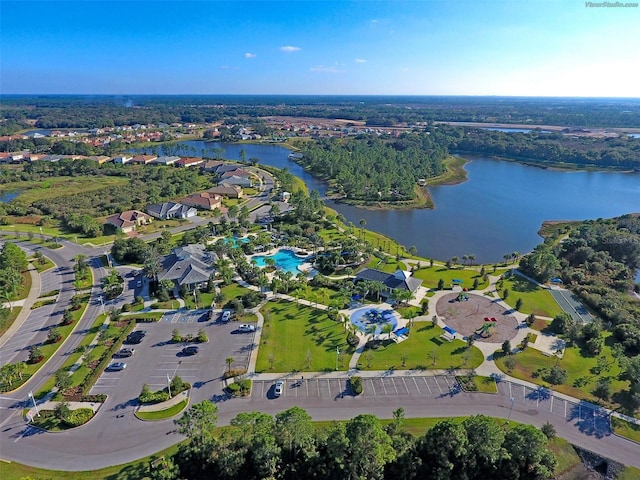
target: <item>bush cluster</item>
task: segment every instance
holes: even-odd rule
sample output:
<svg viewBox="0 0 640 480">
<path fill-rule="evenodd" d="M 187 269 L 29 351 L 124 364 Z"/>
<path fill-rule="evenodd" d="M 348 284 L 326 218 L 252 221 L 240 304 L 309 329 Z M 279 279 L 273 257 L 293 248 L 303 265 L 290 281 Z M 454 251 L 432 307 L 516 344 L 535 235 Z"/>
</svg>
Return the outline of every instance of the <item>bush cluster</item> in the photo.
<svg viewBox="0 0 640 480">
<path fill-rule="evenodd" d="M 352 392 L 356 395 L 360 395 L 363 391 L 363 385 L 362 378 L 358 376 L 351 376 L 349 382 Z"/>
<path fill-rule="evenodd" d="M 73 410 L 63 419 L 64 423 L 71 427 L 76 427 L 84 424 L 90 420 L 94 415 L 94 411 L 90 408 L 78 408 L 80 409 Z"/>
</svg>

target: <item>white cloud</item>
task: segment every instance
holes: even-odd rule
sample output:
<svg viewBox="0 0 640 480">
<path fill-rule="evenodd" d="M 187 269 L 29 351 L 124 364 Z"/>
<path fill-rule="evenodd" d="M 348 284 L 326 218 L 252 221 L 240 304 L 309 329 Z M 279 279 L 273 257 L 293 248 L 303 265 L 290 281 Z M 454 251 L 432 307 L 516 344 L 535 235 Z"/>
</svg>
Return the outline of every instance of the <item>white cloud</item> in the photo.
<svg viewBox="0 0 640 480">
<path fill-rule="evenodd" d="M 355 61 L 357 63 L 366 63 L 367 60 L 366 59 L 356 58 Z"/>
<path fill-rule="evenodd" d="M 300 51 L 301 49 L 300 47 L 292 46 L 283 46 L 279 48 L 281 49 L 280 50 L 284 52 L 293 52 Z"/>
<path fill-rule="evenodd" d="M 244 58 L 250 59 L 255 58 L 256 58 L 257 55 L 253 53 L 247 52 L 244 54 Z"/>
<path fill-rule="evenodd" d="M 331 65 L 333 66 L 318 65 L 310 68 L 310 71 L 313 72 L 336 73 L 343 73 L 347 71 L 341 68 L 340 68 L 338 64 Z"/>
</svg>

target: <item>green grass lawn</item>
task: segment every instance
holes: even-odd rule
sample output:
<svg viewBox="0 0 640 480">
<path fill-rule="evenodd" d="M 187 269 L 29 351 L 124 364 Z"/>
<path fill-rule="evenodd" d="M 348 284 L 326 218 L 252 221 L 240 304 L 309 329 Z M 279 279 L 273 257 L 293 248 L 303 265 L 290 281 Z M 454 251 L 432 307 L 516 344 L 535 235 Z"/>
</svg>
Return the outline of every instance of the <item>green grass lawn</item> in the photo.
<svg viewBox="0 0 640 480">
<path fill-rule="evenodd" d="M 87 269 L 81 276 L 76 273 L 75 278 L 74 285 L 77 290 L 83 290 L 90 289 L 93 284 L 93 277 L 91 269 Z"/>
<path fill-rule="evenodd" d="M 11 309 L 7 314 L 6 318 L 0 319 L 0 336 L 4 334 L 11 326 L 19 314 L 22 309 L 22 306 L 16 306 Z"/>
<path fill-rule="evenodd" d="M 286 301 L 268 302 L 261 310 L 265 319 L 256 368 L 257 372 L 323 371 L 336 369 L 336 347 L 344 354 L 339 356 L 339 370 L 346 370 L 351 356 L 354 351 L 353 347 L 349 347 L 346 342 L 346 333 L 343 326 L 329 319 L 324 311 Z"/>
<path fill-rule="evenodd" d="M 474 280 L 478 279 L 478 289 L 482 289 L 488 286 L 488 282 L 484 282 L 479 272 L 474 269 L 459 268 L 451 269 L 438 265 L 434 265 L 433 267 L 425 266 L 415 271 L 412 276 L 423 280 L 422 286 L 429 288 L 437 288 L 439 280 L 443 278 L 445 288 L 449 288 L 453 279 L 459 279 L 463 281 L 463 287 L 472 289 Z"/>
<path fill-rule="evenodd" d="M 502 292 L 505 288 L 509 290 L 509 295 L 507 301 L 509 305 L 514 306 L 518 298 L 521 298 L 523 302 L 520 312 L 527 314 L 533 313 L 537 315 L 548 317 L 553 317 L 562 312 L 561 308 L 549 292 L 524 278 L 517 275 L 509 275 L 507 278 L 503 277 L 503 289 L 499 292 Z"/>
<path fill-rule="evenodd" d="M 581 463 L 580 458 L 571 444 L 565 440 L 558 437 L 556 437 L 548 441 L 548 447 L 555 455 L 557 462 L 555 472 L 557 476 L 567 472 Z"/>
<path fill-rule="evenodd" d="M 139 419 L 147 421 L 152 421 L 168 419 L 177 415 L 187 407 L 188 403 L 188 398 L 179 403 L 168 408 L 163 410 L 155 411 L 147 411 L 149 412 L 139 411 L 134 414 Z"/>
<path fill-rule="evenodd" d="M 474 375 L 470 377 L 468 376 L 457 376 L 456 379 L 461 383 L 462 387 L 465 391 L 471 391 L 485 393 L 497 393 L 497 387 L 496 383 L 494 379 L 490 377 Z"/>
<path fill-rule="evenodd" d="M 234 299 L 239 298 L 252 291 L 251 290 L 236 283 L 232 283 L 221 288 L 221 291 L 224 296 L 224 304 L 234 300 Z"/>
<path fill-rule="evenodd" d="M 210 308 L 213 302 L 214 297 L 214 293 L 204 292 L 200 292 L 198 296 L 197 304 L 197 308 L 200 309 Z M 186 307 L 192 309 L 196 307 L 196 303 L 194 300 L 193 294 L 189 294 L 183 299 Z"/>
<path fill-rule="evenodd" d="M 616 434 L 634 441 L 640 443 L 640 426 L 631 423 L 619 418 L 612 416 L 611 419 L 611 425 L 613 430 Z"/>
<path fill-rule="evenodd" d="M 401 262 L 397 262 L 395 258 L 390 256 L 383 259 L 381 259 L 373 255 L 365 267 L 371 268 L 386 272 L 387 273 L 393 273 L 399 270 L 404 270 L 406 269 L 405 265 Z"/>
<path fill-rule="evenodd" d="M 389 342 L 375 350 L 367 350 L 360 356 L 358 368 L 365 370 L 410 369 L 439 369 L 462 368 L 475 368 L 481 364 L 484 358 L 479 349 L 472 347 L 465 366 L 465 354 L 467 350 L 467 344 L 460 340 L 448 342 L 439 338 L 444 332 L 440 327 L 434 327 L 430 324 L 417 324 L 412 328 L 408 339 L 400 343 Z M 435 352 L 436 358 L 434 359 L 431 352 Z M 403 367 L 403 356 L 406 356 L 405 361 Z"/>
<path fill-rule="evenodd" d="M 548 387 L 565 394 L 581 399 L 597 403 L 604 403 L 591 393 L 600 377 L 608 377 L 611 381 L 611 400 L 603 404 L 612 409 L 622 408 L 627 413 L 630 409 L 628 394 L 629 384 L 628 380 L 620 380 L 621 370 L 618 364 L 614 359 L 612 353 L 613 339 L 610 332 L 605 332 L 605 346 L 601 354 L 607 360 L 610 365 L 607 371 L 596 374 L 594 369 L 597 364 L 597 357 L 582 356 L 579 346 L 566 347 L 564 357 L 558 361 L 556 357 L 546 356 L 531 347 L 512 356 L 517 361 L 515 366 L 511 372 L 505 366 L 505 356 L 501 351 L 497 351 L 494 356 L 497 366 L 506 373 L 515 377 Z M 561 368 L 567 371 L 567 381 L 563 384 L 554 386 L 543 380 L 544 372 L 550 370 L 557 362 Z"/>
</svg>

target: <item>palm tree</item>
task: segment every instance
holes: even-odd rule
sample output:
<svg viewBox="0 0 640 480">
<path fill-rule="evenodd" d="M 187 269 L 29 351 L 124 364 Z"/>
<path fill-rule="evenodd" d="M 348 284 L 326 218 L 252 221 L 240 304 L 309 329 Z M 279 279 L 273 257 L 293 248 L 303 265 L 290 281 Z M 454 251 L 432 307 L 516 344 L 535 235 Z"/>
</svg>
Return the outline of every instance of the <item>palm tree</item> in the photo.
<svg viewBox="0 0 640 480">
<path fill-rule="evenodd" d="M 393 330 L 393 326 L 391 324 L 387 323 L 382 326 L 382 333 L 384 333 L 388 335 L 387 339 L 389 340 L 391 338 L 391 334 Z"/>
<path fill-rule="evenodd" d="M 466 263 L 468 259 L 468 256 L 467 255 L 463 255 L 462 258 L 463 264 L 467 264 Z"/>
<path fill-rule="evenodd" d="M 234 359 L 233 357 L 227 357 L 225 360 L 225 361 L 227 365 L 227 372 L 230 372 L 231 368 L 232 363 L 233 365 Z"/>
<path fill-rule="evenodd" d="M 364 236 L 364 228 L 366 224 L 367 223 L 365 219 L 361 219 L 359 222 L 359 223 L 361 227 L 361 234 L 363 238 Z"/>
<path fill-rule="evenodd" d="M 377 301 L 379 302 L 380 300 L 380 293 L 384 291 L 386 287 L 383 282 L 377 281 L 371 281 L 369 287 L 371 292 L 376 294 Z"/>
<path fill-rule="evenodd" d="M 368 342 L 372 342 L 371 341 L 375 335 L 377 326 L 373 324 L 368 324 L 365 329 L 365 333 L 369 338 L 368 337 Z"/>
</svg>

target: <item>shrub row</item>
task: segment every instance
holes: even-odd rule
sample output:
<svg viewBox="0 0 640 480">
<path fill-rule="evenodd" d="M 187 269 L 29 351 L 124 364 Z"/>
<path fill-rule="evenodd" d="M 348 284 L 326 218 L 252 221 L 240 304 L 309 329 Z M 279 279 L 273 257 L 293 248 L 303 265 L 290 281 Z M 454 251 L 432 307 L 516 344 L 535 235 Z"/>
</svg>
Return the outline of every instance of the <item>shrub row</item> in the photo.
<svg viewBox="0 0 640 480">
<path fill-rule="evenodd" d="M 122 343 L 128 334 L 132 331 L 135 326 L 135 322 L 129 322 L 122 330 L 111 346 L 103 354 L 97 366 L 88 374 L 80 385 L 82 395 L 87 395 L 87 393 L 110 362 L 113 355 L 121 347 Z"/>
<path fill-rule="evenodd" d="M 360 395 L 363 391 L 363 385 L 362 378 L 358 376 L 352 376 L 349 381 L 352 392 L 356 395 Z"/>
<path fill-rule="evenodd" d="M 227 389 L 232 395 L 237 396 L 246 396 L 250 394 L 251 389 L 252 385 L 252 381 L 249 379 L 242 379 L 228 385 Z"/>
<path fill-rule="evenodd" d="M 246 374 L 247 373 L 247 369 L 243 368 L 235 368 L 231 369 L 228 369 L 224 374 L 224 378 L 226 379 L 241 376 Z"/>
</svg>

